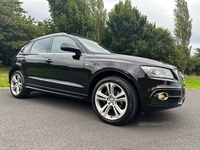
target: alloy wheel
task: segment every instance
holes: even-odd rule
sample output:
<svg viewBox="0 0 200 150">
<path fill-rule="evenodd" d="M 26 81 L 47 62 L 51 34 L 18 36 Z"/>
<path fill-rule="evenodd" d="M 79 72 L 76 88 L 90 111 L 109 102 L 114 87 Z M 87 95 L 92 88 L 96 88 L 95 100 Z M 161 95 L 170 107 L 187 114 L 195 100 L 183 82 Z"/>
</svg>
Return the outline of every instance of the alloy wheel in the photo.
<svg viewBox="0 0 200 150">
<path fill-rule="evenodd" d="M 20 75 L 19 74 L 15 74 L 12 76 L 11 83 L 11 92 L 16 96 L 20 94 L 22 90 L 22 80 Z"/>
<path fill-rule="evenodd" d="M 121 86 L 113 82 L 109 82 L 102 84 L 97 90 L 97 91 L 95 95 L 95 103 L 97 110 L 100 114 L 103 117 L 109 120 L 116 120 L 122 117 L 125 113 L 127 109 L 128 101 L 127 95 Z"/>
</svg>

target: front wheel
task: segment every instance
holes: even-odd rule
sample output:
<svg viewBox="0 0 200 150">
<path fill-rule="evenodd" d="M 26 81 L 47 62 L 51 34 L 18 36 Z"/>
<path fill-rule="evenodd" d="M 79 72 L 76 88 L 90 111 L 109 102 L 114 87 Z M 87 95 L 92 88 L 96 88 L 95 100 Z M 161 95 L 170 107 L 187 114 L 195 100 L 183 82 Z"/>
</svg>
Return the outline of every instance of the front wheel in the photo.
<svg viewBox="0 0 200 150">
<path fill-rule="evenodd" d="M 132 119 L 135 114 L 136 114 L 138 106 L 138 100 L 137 95 L 133 86 L 126 80 L 122 78 L 113 76 L 114 77 L 107 77 L 101 80 L 95 87 L 93 92 L 92 99 L 93 108 L 98 117 L 105 122 L 109 124 L 116 125 L 121 125 Z"/>
<path fill-rule="evenodd" d="M 26 88 L 25 87 L 25 83 L 23 75 L 20 71 L 17 71 L 13 73 L 11 77 L 10 84 L 10 90 L 13 96 L 17 98 L 23 98 L 29 96 L 30 92 L 30 90 Z"/>
</svg>

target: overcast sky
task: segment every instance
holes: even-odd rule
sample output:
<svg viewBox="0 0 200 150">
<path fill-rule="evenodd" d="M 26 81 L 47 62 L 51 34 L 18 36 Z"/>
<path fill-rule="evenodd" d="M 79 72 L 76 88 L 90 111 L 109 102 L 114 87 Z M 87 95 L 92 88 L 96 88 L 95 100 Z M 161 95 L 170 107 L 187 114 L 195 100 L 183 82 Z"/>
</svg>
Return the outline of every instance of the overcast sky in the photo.
<svg viewBox="0 0 200 150">
<path fill-rule="evenodd" d="M 156 23 L 157 27 L 167 28 L 173 35 L 174 25 L 174 20 L 173 11 L 175 7 L 175 1 L 173 0 L 131 0 L 133 6 L 137 7 L 138 10 L 143 14 L 147 16 L 148 21 L 153 22 L 151 23 Z M 199 29 L 200 23 L 200 8 L 199 10 L 200 4 L 200 0 L 186 0 L 188 4 L 188 8 L 189 10 L 190 16 L 193 20 L 192 24 L 193 26 L 192 31 L 191 44 L 193 48 L 193 52 L 195 48 L 200 48 L 200 27 Z M 22 6 L 28 14 L 38 20 L 42 20 L 50 17 L 48 1 L 46 0 L 19 0 L 24 3 L 23 4 Z M 108 12 L 109 11 L 113 8 L 115 4 L 119 2 L 119 0 L 104 0 L 104 5 Z"/>
</svg>

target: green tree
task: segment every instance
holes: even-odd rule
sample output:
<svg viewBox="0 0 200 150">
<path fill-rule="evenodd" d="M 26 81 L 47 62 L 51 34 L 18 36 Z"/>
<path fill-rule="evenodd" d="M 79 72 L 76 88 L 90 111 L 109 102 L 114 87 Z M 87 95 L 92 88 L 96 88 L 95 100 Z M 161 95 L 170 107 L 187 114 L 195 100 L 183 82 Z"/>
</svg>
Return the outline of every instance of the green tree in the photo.
<svg viewBox="0 0 200 150">
<path fill-rule="evenodd" d="M 104 4 L 103 0 L 89 0 L 90 11 L 91 13 L 92 18 L 94 25 L 95 32 L 94 35 L 93 39 L 97 41 L 99 42 L 97 43 L 101 43 L 104 35 L 104 31 L 105 27 L 106 16 L 107 14 L 105 9 L 104 8 Z"/>
<path fill-rule="evenodd" d="M 52 19 L 50 18 L 48 19 L 46 19 L 42 21 L 36 21 L 35 25 L 36 23 L 35 29 L 36 29 L 38 34 L 41 35 L 51 34 L 57 32 L 57 29 Z"/>
<path fill-rule="evenodd" d="M 200 48 L 198 48 L 194 50 L 196 50 L 196 52 L 194 54 L 195 57 L 200 58 Z"/>
<path fill-rule="evenodd" d="M 192 26 L 192 20 L 190 17 L 188 8 L 187 3 L 185 0 L 175 0 L 176 4 L 176 8 L 174 10 L 174 15 L 175 27 L 174 32 L 176 39 L 177 44 L 179 49 L 180 52 L 181 50 L 180 57 L 180 61 L 179 66 L 182 72 L 184 73 L 185 70 L 187 65 L 188 60 L 190 55 L 191 47 L 189 46 L 190 42 Z"/>
<path fill-rule="evenodd" d="M 3 64 L 8 66 L 10 62 L 10 58 L 18 52 L 20 47 L 30 40 L 31 39 L 38 36 L 39 34 L 36 29 L 36 27 L 35 20 L 29 16 L 27 17 L 26 12 L 22 9 L 21 5 L 22 3 L 18 0 L 1 0 L 0 7 L 0 54 L 0 58 Z"/>
<path fill-rule="evenodd" d="M 86 0 L 48 0 L 50 6 L 50 10 L 51 16 L 55 25 L 57 29 L 57 31 L 69 33 L 75 33 L 88 37 L 89 32 L 95 33 L 94 32 L 94 31 L 92 19 L 91 15 L 89 2 Z"/>
<path fill-rule="evenodd" d="M 185 74 L 190 75 L 200 75 L 200 57 L 190 56 L 192 57 L 189 57 L 185 72 Z"/>
<path fill-rule="evenodd" d="M 2 61 L 3 64 L 5 65 L 9 63 L 10 56 L 13 55 L 13 51 L 10 49 L 16 49 L 18 46 L 20 44 L 13 39 L 17 36 L 17 34 L 21 35 L 24 33 L 16 32 L 20 30 L 19 29 L 20 21 L 19 23 L 18 19 L 22 20 L 21 17 L 22 13 L 24 13 L 23 9 L 20 6 L 21 3 L 19 1 L 15 0 L 14 1 L 8 0 L 2 0 L 0 4 L 0 18 L 1 22 L 0 23 L 0 53 Z M 18 41 L 21 40 L 20 38 Z"/>
<path fill-rule="evenodd" d="M 140 48 L 137 55 L 140 56 L 164 62 L 176 65 L 177 64 L 176 60 L 178 56 L 176 53 L 176 49 L 175 40 L 172 36 L 170 32 L 166 29 L 160 28 L 156 28 L 156 25 L 151 23 L 147 23 L 145 26 L 144 31 L 142 35 L 142 37 L 138 44 Z"/>
<path fill-rule="evenodd" d="M 110 12 L 109 15 L 109 21 L 107 22 L 108 28 L 107 32 L 108 31 L 112 38 L 111 44 L 110 48 L 116 52 L 119 53 L 125 54 L 134 55 L 138 53 L 139 49 L 137 41 L 141 40 L 140 39 L 140 35 L 142 35 L 147 18 L 146 16 L 142 15 L 141 14 L 136 8 L 133 8 L 130 0 L 125 0 L 125 2 L 121 1 L 117 4 L 114 7 Z"/>
</svg>

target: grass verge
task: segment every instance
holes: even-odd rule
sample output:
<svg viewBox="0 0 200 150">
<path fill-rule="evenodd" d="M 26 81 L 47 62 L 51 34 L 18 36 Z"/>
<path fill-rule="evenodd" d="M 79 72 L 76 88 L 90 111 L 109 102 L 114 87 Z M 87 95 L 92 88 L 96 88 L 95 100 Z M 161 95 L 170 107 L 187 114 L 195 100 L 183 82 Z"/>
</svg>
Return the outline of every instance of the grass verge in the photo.
<svg viewBox="0 0 200 150">
<path fill-rule="evenodd" d="M 185 76 L 185 81 L 187 89 L 195 89 L 193 90 L 197 89 L 200 90 L 200 76 Z"/>
<path fill-rule="evenodd" d="M 9 68 L 4 68 L 0 67 L 0 88 L 2 88 L 9 87 L 8 78 L 8 76 Z"/>
</svg>

